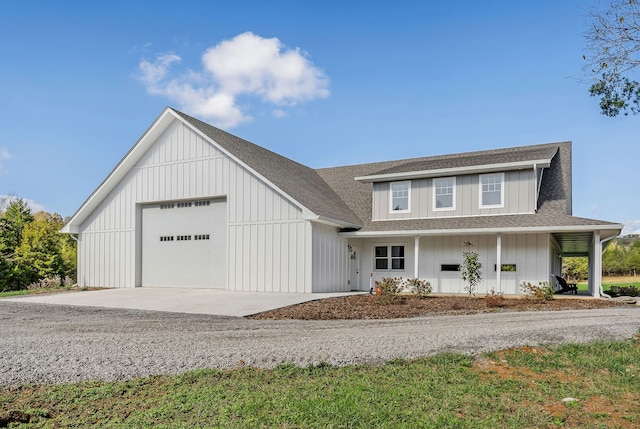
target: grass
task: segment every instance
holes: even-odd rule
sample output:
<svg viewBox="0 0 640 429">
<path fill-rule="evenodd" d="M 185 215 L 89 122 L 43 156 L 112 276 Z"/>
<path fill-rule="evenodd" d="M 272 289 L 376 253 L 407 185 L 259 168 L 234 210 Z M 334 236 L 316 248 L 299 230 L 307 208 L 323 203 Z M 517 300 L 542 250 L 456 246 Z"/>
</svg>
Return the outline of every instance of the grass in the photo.
<svg viewBox="0 0 640 429">
<path fill-rule="evenodd" d="M 640 277 L 629 276 L 613 277 L 609 277 L 603 276 L 602 281 L 603 289 L 606 291 L 609 287 L 613 285 L 620 286 L 635 286 L 640 288 Z M 586 281 L 577 284 L 579 291 L 587 291 L 588 289 Z"/>
<path fill-rule="evenodd" d="M 99 382 L 0 389 L 0 417 L 11 411 L 20 411 L 31 416 L 31 422 L 13 426 L 25 428 L 70 427 L 143 428 L 266 427 L 289 428 L 357 428 L 436 427 L 467 428 L 576 427 L 587 428 L 610 427 L 638 427 L 640 423 L 637 407 L 640 400 L 640 343 L 636 340 L 541 348 L 524 347 L 475 357 L 447 353 L 413 361 L 397 360 L 378 366 L 333 367 L 324 364 L 302 368 L 287 365 L 271 370 L 248 368 L 197 371 L 178 376 L 160 376 L 113 383 Z M 578 402 L 565 404 L 561 401 L 566 397 L 578 398 Z"/>
</svg>

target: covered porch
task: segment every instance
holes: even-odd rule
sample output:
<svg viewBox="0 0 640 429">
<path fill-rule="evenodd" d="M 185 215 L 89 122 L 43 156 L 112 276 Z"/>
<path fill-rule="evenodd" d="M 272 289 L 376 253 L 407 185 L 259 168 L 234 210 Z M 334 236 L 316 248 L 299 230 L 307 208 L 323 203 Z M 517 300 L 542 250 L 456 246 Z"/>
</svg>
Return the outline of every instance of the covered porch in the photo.
<svg viewBox="0 0 640 429">
<path fill-rule="evenodd" d="M 551 238 L 556 252 L 555 257 L 559 260 L 559 264 L 554 264 L 551 275 L 562 275 L 562 258 L 567 257 L 588 257 L 588 296 L 600 297 L 602 292 L 602 254 L 604 250 L 613 238 L 617 237 L 619 231 L 611 230 L 597 230 L 595 231 L 572 231 L 551 233 Z"/>
</svg>

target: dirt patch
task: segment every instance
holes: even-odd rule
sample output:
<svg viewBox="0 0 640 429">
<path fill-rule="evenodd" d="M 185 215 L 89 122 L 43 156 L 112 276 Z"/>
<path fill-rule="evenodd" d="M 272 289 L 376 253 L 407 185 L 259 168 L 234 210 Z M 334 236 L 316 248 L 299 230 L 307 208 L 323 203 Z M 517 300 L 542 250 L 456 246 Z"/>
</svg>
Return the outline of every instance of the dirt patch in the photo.
<svg viewBox="0 0 640 429">
<path fill-rule="evenodd" d="M 270 320 L 292 319 L 301 320 L 377 319 L 389 319 L 413 317 L 438 314 L 445 314 L 449 315 L 491 312 L 516 311 L 578 310 L 604 308 L 625 305 L 620 303 L 608 300 L 589 298 L 575 298 L 557 299 L 542 302 L 521 298 L 508 298 L 501 300 L 499 307 L 482 297 L 470 298 L 463 296 L 431 296 L 422 299 L 411 295 L 402 296 L 397 302 L 383 303 L 377 295 L 353 295 L 349 296 L 322 299 L 260 313 L 247 318 L 251 319 Z"/>
</svg>

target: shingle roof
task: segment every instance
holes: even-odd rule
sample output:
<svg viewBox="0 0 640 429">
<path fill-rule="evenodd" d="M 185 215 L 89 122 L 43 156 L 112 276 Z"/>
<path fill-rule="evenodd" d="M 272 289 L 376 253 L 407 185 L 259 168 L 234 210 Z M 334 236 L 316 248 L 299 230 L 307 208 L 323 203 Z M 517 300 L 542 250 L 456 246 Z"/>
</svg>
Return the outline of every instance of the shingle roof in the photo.
<svg viewBox="0 0 640 429">
<path fill-rule="evenodd" d="M 530 146 L 515 148 L 449 155 L 431 157 L 408 160 L 400 165 L 396 165 L 374 173 L 375 174 L 386 174 L 433 170 L 451 168 L 478 166 L 492 164 L 504 164 L 513 162 L 543 160 L 548 160 L 552 159 L 558 149 L 557 145 L 545 145 L 541 146 Z"/>
<path fill-rule="evenodd" d="M 602 225 L 618 225 L 613 223 L 571 216 L 571 142 L 563 142 L 468 153 L 382 162 L 321 169 L 317 170 L 320 175 L 363 221 L 363 228 L 358 232 L 414 231 L 437 230 L 545 227 L 572 227 Z M 431 169 L 451 168 L 522 161 L 536 160 L 551 159 L 551 166 L 544 171 L 539 197 L 537 213 L 518 215 L 480 216 L 378 221 L 372 221 L 372 184 L 355 181 L 354 177 L 409 171 L 420 171 Z"/>
<path fill-rule="evenodd" d="M 271 182 L 294 199 L 316 214 L 331 219 L 354 225 L 362 225 L 362 222 L 336 193 L 321 177 L 317 171 L 271 151 L 235 136 L 176 110 L 172 110 L 227 151 Z"/>
</svg>

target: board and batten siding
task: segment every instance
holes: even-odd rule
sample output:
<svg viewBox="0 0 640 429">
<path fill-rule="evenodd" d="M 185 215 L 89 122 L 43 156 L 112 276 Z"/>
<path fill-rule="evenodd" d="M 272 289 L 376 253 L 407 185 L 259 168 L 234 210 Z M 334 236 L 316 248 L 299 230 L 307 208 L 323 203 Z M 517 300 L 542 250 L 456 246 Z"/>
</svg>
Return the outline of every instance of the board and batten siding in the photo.
<svg viewBox="0 0 640 429">
<path fill-rule="evenodd" d="M 550 239 L 547 233 L 525 234 L 502 235 L 501 242 L 502 253 L 501 254 L 502 264 L 516 264 L 517 272 L 501 272 L 501 288 L 496 285 L 497 274 L 494 269 L 497 259 L 495 235 L 480 235 L 424 236 L 420 237 L 418 271 L 419 278 L 430 282 L 434 293 L 467 293 L 459 271 L 441 271 L 441 264 L 461 264 L 465 241 L 473 242 L 473 250 L 479 254 L 479 259 L 482 264 L 483 281 L 479 284 L 476 294 L 486 294 L 492 289 L 509 294 L 520 294 L 520 285 L 524 280 L 536 284 L 540 281 L 548 281 L 550 270 Z M 366 275 L 371 273 L 374 281 L 378 281 L 384 277 L 396 277 L 409 278 L 414 277 L 415 244 L 413 236 L 381 239 L 363 239 L 362 244 L 363 250 L 362 273 Z M 378 271 L 374 269 L 374 247 L 381 245 L 405 245 L 405 269 Z"/>
<path fill-rule="evenodd" d="M 310 291 L 310 249 L 311 231 L 307 221 L 302 220 L 302 210 L 244 167 L 231 159 L 179 120 L 175 120 L 80 227 L 78 281 L 81 286 L 120 287 L 140 286 L 141 259 L 139 206 L 147 203 L 221 197 L 227 197 L 228 243 L 227 279 L 229 290 L 299 292 Z"/>
<path fill-rule="evenodd" d="M 349 262 L 348 241 L 346 238 L 338 236 L 338 228 L 315 222 L 314 222 L 312 224 L 313 254 L 313 279 L 312 277 L 313 288 L 312 292 L 334 292 L 349 291 L 351 287 L 348 282 L 349 278 Z"/>
<path fill-rule="evenodd" d="M 533 213 L 535 208 L 534 200 L 535 194 L 533 169 L 506 171 L 505 174 L 504 207 L 500 208 L 480 209 L 479 174 L 456 176 L 455 205 L 455 210 L 433 211 L 433 178 L 411 179 L 410 204 L 410 211 L 405 213 L 396 213 L 390 212 L 390 189 L 389 182 L 373 183 L 372 220 L 383 220 L 421 218 L 507 214 Z"/>
</svg>

